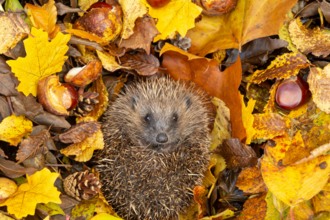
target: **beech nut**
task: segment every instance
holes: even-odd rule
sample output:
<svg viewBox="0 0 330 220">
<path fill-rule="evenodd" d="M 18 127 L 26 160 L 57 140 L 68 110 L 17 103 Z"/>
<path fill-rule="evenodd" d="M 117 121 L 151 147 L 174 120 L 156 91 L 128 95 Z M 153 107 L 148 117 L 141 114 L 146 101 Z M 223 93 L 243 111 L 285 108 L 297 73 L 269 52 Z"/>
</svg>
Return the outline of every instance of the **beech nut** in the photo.
<svg viewBox="0 0 330 220">
<path fill-rule="evenodd" d="M 5 200 L 17 191 L 17 184 L 13 181 L 7 178 L 1 177 L 0 180 L 0 203 L 4 202 Z"/>
<path fill-rule="evenodd" d="M 72 91 L 68 91 L 67 87 L 61 85 L 59 81 L 59 76 L 55 75 L 51 75 L 42 79 L 38 82 L 37 90 L 38 94 L 38 100 L 41 105 L 49 112 L 56 115 L 67 116 L 69 115 L 67 109 L 70 109 L 74 104 L 74 100 L 71 95 Z"/>
<path fill-rule="evenodd" d="M 237 2 L 237 0 L 194 0 L 192 1 L 203 9 L 203 11 L 202 13 L 209 16 L 217 16 L 222 15 L 228 13 L 233 10 L 236 6 Z"/>
<path fill-rule="evenodd" d="M 94 81 L 102 71 L 102 64 L 99 60 L 94 60 L 89 62 L 86 66 L 73 68 L 66 74 L 64 80 L 72 85 L 78 87 L 82 87 L 87 85 Z"/>
<path fill-rule="evenodd" d="M 101 38 L 106 42 L 111 42 L 115 40 L 119 35 L 122 29 L 122 13 L 121 8 L 117 5 L 113 5 L 111 10 L 109 7 L 103 7 L 97 8 L 93 7 L 87 14 L 85 14 L 76 21 L 73 26 L 74 29 L 80 29 L 97 36 Z"/>
</svg>

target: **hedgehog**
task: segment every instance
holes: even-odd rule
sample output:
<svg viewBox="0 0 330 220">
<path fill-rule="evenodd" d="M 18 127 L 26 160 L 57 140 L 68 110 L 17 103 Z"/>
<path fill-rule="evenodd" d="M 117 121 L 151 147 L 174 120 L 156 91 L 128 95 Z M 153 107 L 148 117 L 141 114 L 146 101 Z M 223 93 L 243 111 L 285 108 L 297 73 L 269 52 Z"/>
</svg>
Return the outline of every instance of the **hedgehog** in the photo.
<svg viewBox="0 0 330 220">
<path fill-rule="evenodd" d="M 96 170 L 100 175 L 100 181 L 102 185 L 102 191 L 106 199 L 120 217 L 131 220 L 146 219 L 150 220 L 171 219 L 178 219 L 180 214 L 184 213 L 193 201 L 193 191 L 194 187 L 202 185 L 205 172 L 210 159 L 209 144 L 209 116 L 206 106 L 205 95 L 195 88 L 185 86 L 182 82 L 164 77 L 135 83 L 126 87 L 125 92 L 120 94 L 104 114 L 102 121 L 102 131 L 104 135 L 105 148 L 97 152 L 93 159 L 96 164 Z"/>
</svg>

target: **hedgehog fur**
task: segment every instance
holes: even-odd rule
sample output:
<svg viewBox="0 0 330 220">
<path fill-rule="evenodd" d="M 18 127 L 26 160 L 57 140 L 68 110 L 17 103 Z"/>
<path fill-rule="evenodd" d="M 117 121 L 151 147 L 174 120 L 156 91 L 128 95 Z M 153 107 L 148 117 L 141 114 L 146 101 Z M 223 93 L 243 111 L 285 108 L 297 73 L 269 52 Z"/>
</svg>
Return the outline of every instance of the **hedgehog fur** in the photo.
<svg viewBox="0 0 330 220">
<path fill-rule="evenodd" d="M 105 148 L 97 152 L 93 159 L 96 163 L 102 185 L 102 191 L 106 199 L 120 217 L 127 219 L 146 219 L 150 220 L 171 219 L 177 219 L 180 213 L 184 212 L 193 200 L 192 188 L 203 183 L 203 174 L 206 170 L 210 157 L 209 148 L 209 132 L 208 128 L 209 116 L 205 106 L 204 95 L 192 88 L 188 88 L 179 82 L 166 78 L 160 78 L 137 83 L 126 87 L 125 93 L 121 94 L 105 113 L 102 120 L 103 124 L 102 129 L 104 136 Z"/>
</svg>

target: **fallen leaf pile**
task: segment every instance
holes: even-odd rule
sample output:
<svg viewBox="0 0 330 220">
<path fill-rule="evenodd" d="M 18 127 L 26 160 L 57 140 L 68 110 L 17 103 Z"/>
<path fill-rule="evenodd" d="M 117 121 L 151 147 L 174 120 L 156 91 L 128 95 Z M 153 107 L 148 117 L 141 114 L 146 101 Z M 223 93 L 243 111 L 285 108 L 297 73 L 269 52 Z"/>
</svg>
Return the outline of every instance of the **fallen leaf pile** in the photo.
<svg viewBox="0 0 330 220">
<path fill-rule="evenodd" d="M 210 113 L 210 146 L 211 158 L 205 172 L 203 184 L 190 189 L 192 205 L 177 218 L 181 220 L 244 219 L 287 220 L 330 219 L 330 37 L 330 2 L 325 0 L 172 0 L 160 7 L 154 7 L 154 0 L 80 0 L 62 1 L 58 0 L 36 1 L 0 0 L 0 219 L 81 220 L 121 219 L 104 198 L 98 175 L 90 161 L 95 151 L 103 149 L 105 145 L 102 130 L 102 115 L 121 92 L 125 91 L 125 85 L 136 81 L 165 76 L 184 82 L 204 91 Z"/>
</svg>

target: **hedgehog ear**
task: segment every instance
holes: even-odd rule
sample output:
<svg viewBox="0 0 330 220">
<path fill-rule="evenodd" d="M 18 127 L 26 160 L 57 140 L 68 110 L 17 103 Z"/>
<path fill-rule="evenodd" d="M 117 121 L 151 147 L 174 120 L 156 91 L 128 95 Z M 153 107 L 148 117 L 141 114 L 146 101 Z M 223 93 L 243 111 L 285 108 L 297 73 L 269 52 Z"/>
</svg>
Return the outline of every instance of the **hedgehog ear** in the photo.
<svg viewBox="0 0 330 220">
<path fill-rule="evenodd" d="M 135 109 L 136 104 L 137 106 L 137 102 L 136 98 L 132 97 L 131 100 L 131 106 L 134 111 Z"/>
<path fill-rule="evenodd" d="M 187 109 L 189 109 L 192 103 L 191 104 L 191 99 L 187 97 L 186 96 L 186 100 L 184 101 L 186 101 Z"/>
</svg>

